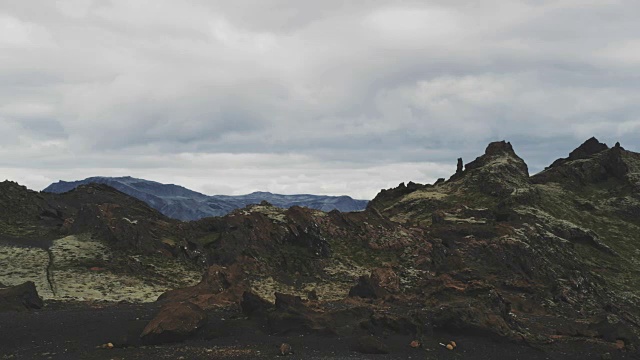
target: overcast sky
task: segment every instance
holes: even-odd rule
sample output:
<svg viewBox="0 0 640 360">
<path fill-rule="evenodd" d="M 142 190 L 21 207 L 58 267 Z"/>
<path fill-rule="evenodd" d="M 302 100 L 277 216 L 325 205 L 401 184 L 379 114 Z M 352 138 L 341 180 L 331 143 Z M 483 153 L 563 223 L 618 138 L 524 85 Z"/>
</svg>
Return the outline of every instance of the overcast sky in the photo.
<svg viewBox="0 0 640 360">
<path fill-rule="evenodd" d="M 371 198 L 380 190 L 404 181 L 431 182 L 454 172 L 457 156 L 468 162 L 481 154 L 489 141 L 507 139 L 535 173 L 594 135 L 610 145 L 619 140 L 626 149 L 637 151 L 640 126 L 640 4 L 638 0 L 530 0 L 354 1 L 251 0 L 218 1 L 110 0 L 0 0 L 0 176 L 38 190 L 57 180 L 74 180 L 92 176 L 128 175 L 185 186 L 209 194 L 240 194 L 258 190 L 286 193 L 346 194 L 359 198 Z"/>
</svg>

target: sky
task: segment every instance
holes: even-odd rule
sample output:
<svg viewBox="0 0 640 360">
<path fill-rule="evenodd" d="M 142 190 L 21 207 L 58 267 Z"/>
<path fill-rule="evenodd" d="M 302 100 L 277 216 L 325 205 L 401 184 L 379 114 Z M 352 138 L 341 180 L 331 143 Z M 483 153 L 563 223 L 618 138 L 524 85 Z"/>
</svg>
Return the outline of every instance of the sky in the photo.
<svg viewBox="0 0 640 360">
<path fill-rule="evenodd" d="M 288 194 L 310 193 L 372 198 L 380 189 L 394 187 L 403 182 L 429 183 L 454 173 L 457 157 L 467 163 L 482 154 L 489 141 L 508 140 L 534 174 L 593 136 L 611 146 L 618 140 L 626 149 L 639 151 L 640 123 L 640 3 L 636 0 L 524 0 L 346 1 L 266 0 L 202 1 L 133 0 L 0 0 L 0 175 L 37 191 L 58 180 L 77 180 L 92 176 L 131 176 L 180 185 L 208 194 L 243 194 L 258 190 Z"/>
</svg>

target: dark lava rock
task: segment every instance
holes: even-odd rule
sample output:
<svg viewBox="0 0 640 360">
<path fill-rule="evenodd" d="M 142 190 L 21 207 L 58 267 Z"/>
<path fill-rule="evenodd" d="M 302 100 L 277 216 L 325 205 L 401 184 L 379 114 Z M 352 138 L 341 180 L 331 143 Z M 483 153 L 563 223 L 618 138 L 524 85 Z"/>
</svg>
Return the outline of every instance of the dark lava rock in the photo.
<svg viewBox="0 0 640 360">
<path fill-rule="evenodd" d="M 217 305 L 226 305 L 239 302 L 245 289 L 243 275 L 240 264 L 228 267 L 228 268 L 217 265 L 212 265 L 207 270 L 198 284 L 185 288 L 170 290 L 159 296 L 158 302 L 181 302 L 188 301 L 195 304 L 201 308 L 206 310 Z"/>
<path fill-rule="evenodd" d="M 242 296 L 242 299 L 240 303 L 240 306 L 244 314 L 250 318 L 260 318 L 266 315 L 269 309 L 272 308 L 272 304 L 267 301 L 263 299 L 255 293 L 249 291 L 245 291 Z"/>
<path fill-rule="evenodd" d="M 144 343 L 153 344 L 158 344 L 183 341 L 192 335 L 207 322 L 207 314 L 201 308 L 189 302 L 182 302 L 178 303 L 171 303 L 163 307 L 157 315 L 149 323 L 144 329 L 140 337 Z"/>
<path fill-rule="evenodd" d="M 566 162 L 580 159 L 584 159 L 610 148 L 607 145 L 598 141 L 594 136 L 586 141 L 577 148 L 570 153 L 568 158 L 564 158 L 558 159 L 552 163 L 549 167 L 554 167 L 562 164 Z M 619 142 L 617 145 L 619 146 Z"/>
<path fill-rule="evenodd" d="M 349 294 L 350 297 L 372 298 L 372 299 L 383 298 L 391 294 L 397 294 L 400 290 L 400 281 L 398 276 L 392 269 L 386 268 L 377 268 L 372 271 L 370 276 L 360 276 L 357 284 L 350 289 Z"/>
<path fill-rule="evenodd" d="M 459 174 L 463 172 L 463 159 L 458 157 L 457 162 L 456 174 Z"/>
<path fill-rule="evenodd" d="M 561 184 L 572 190 L 591 184 L 600 184 L 611 180 L 618 182 L 617 187 L 626 186 L 636 187 L 636 181 L 629 177 L 631 170 L 638 159 L 637 154 L 625 150 L 621 147 L 616 147 L 609 149 L 605 149 L 588 156 L 589 152 L 584 151 L 579 153 L 581 161 L 571 161 L 571 156 L 579 156 L 577 155 L 572 155 L 568 158 L 556 160 L 553 164 L 541 172 L 532 177 L 532 182 L 538 184 L 553 182 Z"/>
<path fill-rule="evenodd" d="M 349 294 L 350 297 L 354 297 L 369 298 L 373 299 L 377 298 L 376 290 L 371 280 L 371 277 L 367 275 L 363 275 L 358 278 L 358 283 L 350 289 Z"/>
<path fill-rule="evenodd" d="M 288 294 L 285 294 L 276 292 L 275 295 L 276 300 L 275 301 L 275 306 L 277 310 L 300 310 L 306 308 L 301 297 Z"/>
<path fill-rule="evenodd" d="M 374 336 L 362 336 L 357 339 L 352 349 L 363 354 L 388 354 L 389 350 L 385 343 L 379 338 Z"/>
<path fill-rule="evenodd" d="M 267 315 L 267 323 L 271 332 L 280 334 L 284 334 L 292 332 L 299 332 L 308 333 L 314 331 L 321 331 L 325 329 L 323 325 L 318 322 L 318 314 L 311 309 L 308 309 L 300 297 L 292 295 L 279 293 L 275 293 L 275 310 Z"/>
<path fill-rule="evenodd" d="M 581 145 L 569 154 L 569 160 L 573 160 L 585 158 L 597 153 L 608 149 L 607 145 L 598 141 L 595 137 L 592 137 L 586 141 Z"/>
<path fill-rule="evenodd" d="M 34 282 L 29 281 L 19 285 L 6 288 L 0 289 L 0 311 L 23 311 L 31 309 L 39 309 L 43 307 L 43 301 L 38 294 Z"/>
</svg>

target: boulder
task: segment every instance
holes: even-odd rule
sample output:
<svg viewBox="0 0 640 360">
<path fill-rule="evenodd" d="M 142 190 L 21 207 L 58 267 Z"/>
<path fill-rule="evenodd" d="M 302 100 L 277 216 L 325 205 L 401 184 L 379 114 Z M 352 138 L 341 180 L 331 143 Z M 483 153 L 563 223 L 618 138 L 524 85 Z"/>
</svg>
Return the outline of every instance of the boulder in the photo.
<svg viewBox="0 0 640 360">
<path fill-rule="evenodd" d="M 302 310 L 306 308 L 306 307 L 301 297 L 293 295 L 280 293 L 276 292 L 275 295 L 275 306 L 277 310 Z"/>
<path fill-rule="evenodd" d="M 38 295 L 34 282 L 29 281 L 19 285 L 0 289 L 0 311 L 24 311 L 32 309 L 39 309 L 43 307 L 43 299 Z"/>
<path fill-rule="evenodd" d="M 143 342 L 149 344 L 158 344 L 183 341 L 192 335 L 207 322 L 207 314 L 195 304 L 188 302 L 180 302 L 178 303 L 171 303 L 162 307 L 160 311 L 149 323 L 144 329 L 140 336 Z"/>
<path fill-rule="evenodd" d="M 242 295 L 248 288 L 246 281 L 243 267 L 248 263 L 242 262 L 226 267 L 215 265 L 210 266 L 200 282 L 196 285 L 184 288 L 170 290 L 159 296 L 158 301 L 164 303 L 189 301 L 204 310 L 215 308 L 234 306 L 235 307 L 242 299 Z"/>
</svg>

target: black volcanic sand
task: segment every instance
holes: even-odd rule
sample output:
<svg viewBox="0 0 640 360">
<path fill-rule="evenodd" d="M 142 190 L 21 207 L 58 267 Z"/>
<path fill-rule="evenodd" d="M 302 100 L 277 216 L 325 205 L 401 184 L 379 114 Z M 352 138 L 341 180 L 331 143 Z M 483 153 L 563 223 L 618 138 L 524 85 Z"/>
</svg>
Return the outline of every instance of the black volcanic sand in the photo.
<svg viewBox="0 0 640 360">
<path fill-rule="evenodd" d="M 278 345 L 284 342 L 291 344 L 295 354 L 286 357 L 292 359 L 559 359 L 602 359 L 603 353 L 609 353 L 612 359 L 638 359 L 638 354 L 615 349 L 610 345 L 590 343 L 578 339 L 550 345 L 543 349 L 502 341 L 496 341 L 482 337 L 437 333 L 425 339 L 423 348 L 414 349 L 408 346 L 413 338 L 394 334 L 383 339 L 391 353 L 383 355 L 363 355 L 352 350 L 355 339 L 334 336 L 290 334 L 286 335 L 268 335 L 239 313 L 231 311 L 221 311 L 210 314 L 210 320 L 194 339 L 181 343 L 156 346 L 144 346 L 139 339 L 139 334 L 158 309 L 158 304 L 109 304 L 65 303 L 49 302 L 43 310 L 28 312 L 10 312 L 0 313 L 0 359 L 265 359 L 278 358 Z M 459 346 L 453 351 L 447 350 L 437 343 L 455 339 Z M 115 345 L 115 349 L 103 349 L 99 346 L 110 341 Z"/>
</svg>

